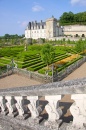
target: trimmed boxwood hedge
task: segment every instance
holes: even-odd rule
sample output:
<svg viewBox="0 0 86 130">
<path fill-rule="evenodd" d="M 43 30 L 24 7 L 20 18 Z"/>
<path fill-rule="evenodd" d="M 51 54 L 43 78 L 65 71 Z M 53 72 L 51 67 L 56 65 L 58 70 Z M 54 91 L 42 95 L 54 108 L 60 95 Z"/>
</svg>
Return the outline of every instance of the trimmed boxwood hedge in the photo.
<svg viewBox="0 0 86 130">
<path fill-rule="evenodd" d="M 24 68 L 35 65 L 35 64 L 40 63 L 43 61 L 39 60 L 37 61 L 36 61 L 25 63 L 22 64 L 22 68 Z"/>
<path fill-rule="evenodd" d="M 59 72 L 64 69 L 68 67 L 69 66 L 82 58 L 84 57 L 80 56 L 79 58 L 75 59 L 70 62 L 68 62 L 63 65 L 56 70 Z M 46 69 L 45 71 L 45 69 L 41 69 L 37 71 L 40 72 L 38 73 L 45 74 Z M 52 72 L 50 71 L 47 73 L 51 76 L 52 76 Z"/>
<path fill-rule="evenodd" d="M 62 69 L 68 68 L 67 67 L 69 66 L 82 58 L 82 56 L 78 58 L 73 60 L 72 61 L 67 63 L 61 67 L 57 69 L 59 73 Z"/>
<path fill-rule="evenodd" d="M 27 70 L 34 71 L 36 71 L 46 66 L 47 65 L 43 64 L 34 68 L 28 67 Z"/>
<path fill-rule="evenodd" d="M 34 64 L 28 68 L 28 70 L 35 71 L 37 71 L 38 68 L 38 70 L 46 66 L 46 64 L 45 63 L 41 61 L 39 64 L 39 62 L 35 63 L 33 61 Z M 56 59 L 55 58 L 54 62 L 57 61 L 58 61 L 67 57 L 69 56 L 66 54 L 61 56 L 58 58 L 57 56 Z M 26 66 L 22 66 L 24 67 L 28 66 L 28 63 Z M 30 63 L 30 65 L 31 65 L 31 64 Z"/>
</svg>

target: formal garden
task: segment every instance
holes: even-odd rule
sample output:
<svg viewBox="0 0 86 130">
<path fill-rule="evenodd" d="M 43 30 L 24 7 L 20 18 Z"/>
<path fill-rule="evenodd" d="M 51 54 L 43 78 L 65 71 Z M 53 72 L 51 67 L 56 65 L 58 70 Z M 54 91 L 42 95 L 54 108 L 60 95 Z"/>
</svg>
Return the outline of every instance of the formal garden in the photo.
<svg viewBox="0 0 86 130">
<path fill-rule="evenodd" d="M 53 70 L 59 72 L 65 68 L 69 66 L 80 59 L 84 57 L 82 56 L 85 55 L 85 50 L 86 46 L 85 43 L 86 41 L 82 41 L 82 40 L 77 42 L 73 44 L 73 41 L 71 45 L 70 41 L 69 44 L 63 40 L 63 43 L 61 44 L 62 41 L 58 42 L 60 43 L 56 42 L 57 41 L 41 44 L 34 44 L 32 45 L 28 44 L 16 45 L 16 46 L 0 47 L 0 71 L 5 70 L 6 70 L 7 66 L 10 65 L 8 66 L 12 67 L 16 65 L 16 67 L 30 71 L 33 71 L 39 73 L 44 74 L 48 73 L 48 75 L 52 75 L 52 64 L 53 66 Z"/>
</svg>

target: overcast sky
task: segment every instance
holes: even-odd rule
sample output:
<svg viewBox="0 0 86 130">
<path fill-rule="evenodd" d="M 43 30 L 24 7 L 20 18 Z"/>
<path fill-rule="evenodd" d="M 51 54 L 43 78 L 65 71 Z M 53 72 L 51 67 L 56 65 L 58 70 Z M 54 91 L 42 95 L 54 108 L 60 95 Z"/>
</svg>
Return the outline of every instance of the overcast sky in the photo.
<svg viewBox="0 0 86 130">
<path fill-rule="evenodd" d="M 59 17 L 64 13 L 62 12 L 67 12 L 72 11 L 74 13 L 82 12 L 86 11 L 86 0 L 0 0 L 0 36 L 1 36 L 7 33 L 10 34 L 16 34 L 20 35 L 24 34 L 24 32 L 28 22 L 31 21 L 36 21 L 40 22 L 40 20 L 46 21 L 45 20 L 48 18 L 52 17 L 52 14 L 55 18 L 59 19 Z"/>
</svg>

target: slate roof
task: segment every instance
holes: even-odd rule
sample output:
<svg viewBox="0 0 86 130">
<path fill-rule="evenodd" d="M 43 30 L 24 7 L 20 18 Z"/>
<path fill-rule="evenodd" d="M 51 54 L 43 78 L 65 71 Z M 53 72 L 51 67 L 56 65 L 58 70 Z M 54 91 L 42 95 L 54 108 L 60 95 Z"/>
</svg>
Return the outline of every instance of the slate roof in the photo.
<svg viewBox="0 0 86 130">
<path fill-rule="evenodd" d="M 36 21 L 34 22 L 29 22 L 27 26 L 29 30 L 30 29 L 31 29 L 32 26 L 33 28 L 38 26 L 40 29 L 41 26 L 45 26 L 46 24 L 46 22 L 42 22 L 42 21 L 38 23 Z"/>
</svg>

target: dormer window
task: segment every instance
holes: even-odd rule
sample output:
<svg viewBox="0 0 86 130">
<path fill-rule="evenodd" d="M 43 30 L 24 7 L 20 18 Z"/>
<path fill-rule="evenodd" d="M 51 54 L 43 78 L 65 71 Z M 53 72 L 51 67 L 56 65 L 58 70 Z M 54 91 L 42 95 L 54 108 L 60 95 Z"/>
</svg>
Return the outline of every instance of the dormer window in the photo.
<svg viewBox="0 0 86 130">
<path fill-rule="evenodd" d="M 44 26 L 42 24 L 42 29 L 44 29 Z"/>
</svg>

